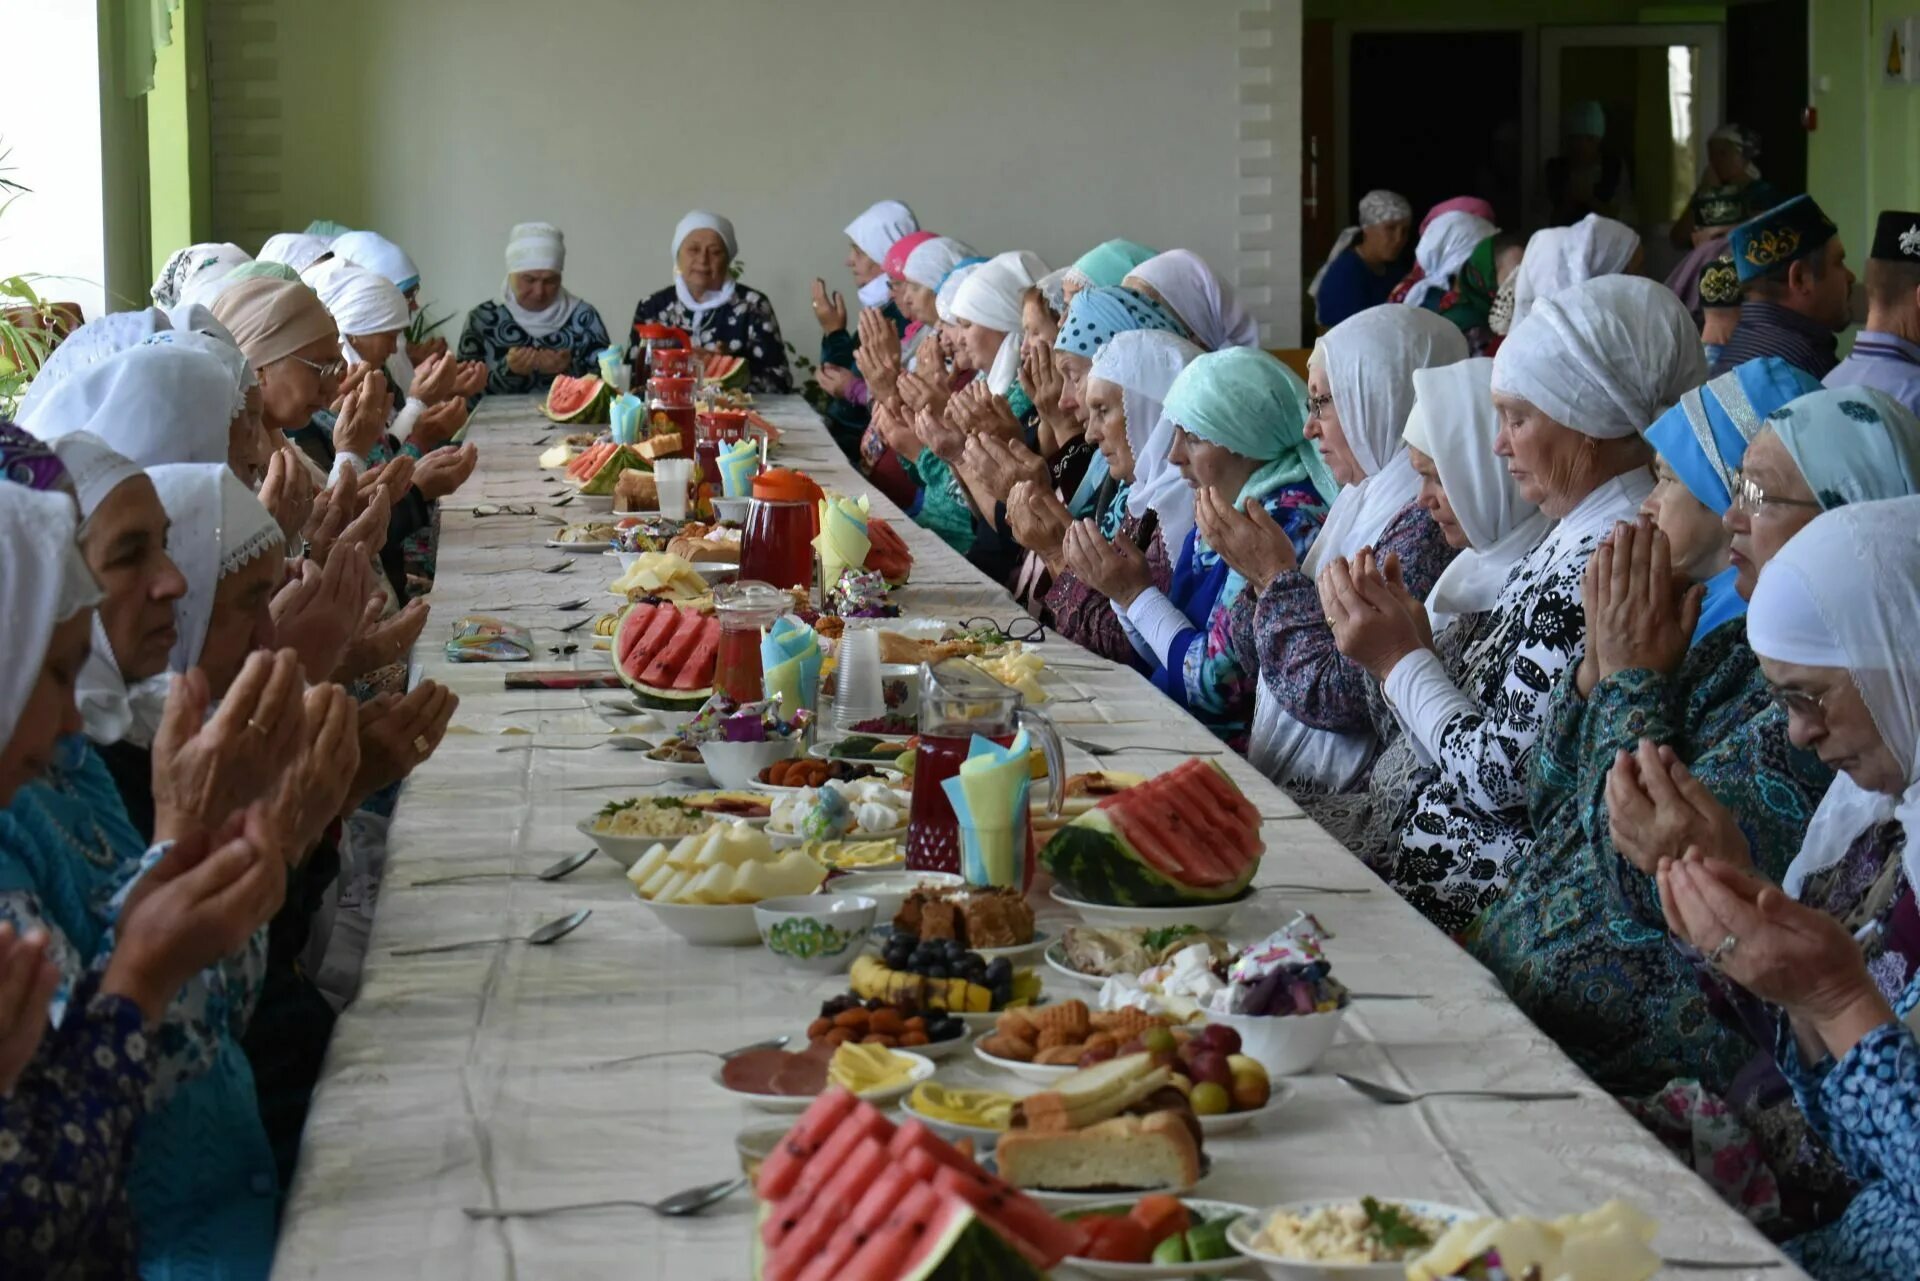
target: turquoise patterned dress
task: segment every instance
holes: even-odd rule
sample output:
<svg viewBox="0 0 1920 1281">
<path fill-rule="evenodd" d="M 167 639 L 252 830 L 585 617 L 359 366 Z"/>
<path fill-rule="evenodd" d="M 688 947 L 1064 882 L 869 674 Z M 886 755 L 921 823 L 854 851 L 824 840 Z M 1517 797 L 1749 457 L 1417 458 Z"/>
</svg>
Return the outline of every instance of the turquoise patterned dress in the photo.
<svg viewBox="0 0 1920 1281">
<path fill-rule="evenodd" d="M 1523 1010 L 1602 1086 L 1617 1094 L 1649 1094 L 1676 1077 L 1697 1078 L 1713 1091 L 1723 1091 L 1752 1048 L 1714 1018 L 1687 962 L 1669 945 L 1651 878 L 1634 868 L 1612 847 L 1603 789 L 1616 752 L 1645 738 L 1672 747 L 1712 794 L 1737 815 L 1759 870 L 1777 881 L 1794 855 L 1831 774 L 1810 754 L 1793 748 L 1745 637 L 1744 620 L 1733 620 L 1694 645 L 1672 677 L 1641 668 L 1619 672 L 1597 683 L 1590 700 L 1579 699 L 1570 666 L 1556 687 L 1532 762 L 1527 803 L 1536 838 L 1530 856 L 1520 861 L 1507 892 L 1484 911 L 1467 934 L 1467 947 L 1497 976 Z"/>
</svg>

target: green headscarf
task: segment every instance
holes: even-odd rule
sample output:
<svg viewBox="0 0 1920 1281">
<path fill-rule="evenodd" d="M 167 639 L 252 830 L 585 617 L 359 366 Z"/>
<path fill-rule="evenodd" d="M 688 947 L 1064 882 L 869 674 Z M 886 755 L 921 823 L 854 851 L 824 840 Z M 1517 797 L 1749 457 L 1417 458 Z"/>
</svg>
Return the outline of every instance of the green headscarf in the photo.
<svg viewBox="0 0 1920 1281">
<path fill-rule="evenodd" d="M 1852 504 L 1920 494 L 1920 419 L 1889 395 L 1872 387 L 1849 386 L 1824 389 L 1806 394 L 1771 412 L 1765 423 L 1781 441 L 1824 510 Z"/>
<path fill-rule="evenodd" d="M 1156 256 L 1156 251 L 1138 243 L 1123 239 L 1114 239 L 1102 243 L 1080 256 L 1068 270 L 1068 278 L 1076 281 L 1083 287 L 1118 287 L 1134 268 Z"/>
<path fill-rule="evenodd" d="M 1493 304 L 1500 288 L 1495 257 L 1496 236 L 1488 236 L 1479 242 L 1455 278 L 1450 304 L 1441 306 L 1438 313 L 1464 332 L 1487 325 Z"/>
<path fill-rule="evenodd" d="M 268 278 L 286 281 L 299 282 L 301 278 L 293 268 L 283 263 L 257 260 L 243 264 L 226 275 L 223 279 L 226 284 L 233 284 L 251 278 Z"/>
<path fill-rule="evenodd" d="M 1305 385 L 1289 368 L 1266 352 L 1252 348 L 1232 348 L 1200 355 L 1183 368 L 1169 390 L 1163 407 L 1167 417 L 1189 434 L 1265 464 L 1250 477 L 1235 500 L 1237 509 L 1283 485 L 1307 481 L 1318 491 L 1324 503 L 1331 501 L 1339 486 L 1315 448 L 1304 436 L 1308 397 Z"/>
</svg>

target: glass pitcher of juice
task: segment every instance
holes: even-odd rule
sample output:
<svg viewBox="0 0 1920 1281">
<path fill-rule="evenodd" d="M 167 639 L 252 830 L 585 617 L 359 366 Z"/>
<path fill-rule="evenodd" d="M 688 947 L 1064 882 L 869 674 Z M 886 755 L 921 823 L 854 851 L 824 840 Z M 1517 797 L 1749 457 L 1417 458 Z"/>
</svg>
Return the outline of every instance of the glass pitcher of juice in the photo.
<svg viewBox="0 0 1920 1281">
<path fill-rule="evenodd" d="M 740 578 L 766 582 L 778 588 L 811 589 L 814 576 L 814 539 L 818 534 L 818 504 L 823 496 L 817 484 L 808 476 L 795 470 L 774 468 L 761 472 L 753 478 L 752 494 L 742 538 Z"/>
<path fill-rule="evenodd" d="M 1045 714 L 1024 707 L 1022 694 L 958 658 L 921 665 L 918 745 L 916 751 L 905 864 L 911 870 L 959 873 L 961 869 L 961 848 L 956 816 L 942 783 L 956 775 L 969 753 L 972 736 L 978 734 L 1007 747 L 1023 726 L 1040 742 L 1054 784 L 1049 793 L 1048 814 L 1059 814 L 1065 773 L 1063 752 L 1053 724 Z M 1030 884 L 1033 866 L 1029 859 L 1026 878 Z"/>
<path fill-rule="evenodd" d="M 721 627 L 713 689 L 740 704 L 759 700 L 763 695 L 761 643 L 764 630 L 793 606 L 792 595 L 762 581 L 737 581 L 714 588 L 714 605 Z M 786 708 L 782 715 L 790 719 L 796 709 Z"/>
<path fill-rule="evenodd" d="M 695 379 L 688 377 L 671 377 L 656 375 L 647 382 L 647 436 L 652 437 L 667 434 L 678 434 L 678 447 L 671 456 L 691 459 L 695 457 L 694 445 L 696 410 L 694 401 Z"/>
</svg>

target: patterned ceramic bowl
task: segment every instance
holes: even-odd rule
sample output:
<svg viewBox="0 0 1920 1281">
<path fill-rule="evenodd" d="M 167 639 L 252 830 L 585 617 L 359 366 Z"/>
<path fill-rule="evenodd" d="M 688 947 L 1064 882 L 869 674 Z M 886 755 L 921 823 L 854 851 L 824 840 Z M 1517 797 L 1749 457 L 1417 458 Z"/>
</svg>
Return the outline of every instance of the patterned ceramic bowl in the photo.
<svg viewBox="0 0 1920 1281">
<path fill-rule="evenodd" d="M 765 900 L 753 906 L 755 921 L 765 947 L 794 968 L 817 973 L 834 973 L 849 969 L 873 923 L 878 905 L 873 897 L 850 894 L 781 897 Z"/>
</svg>

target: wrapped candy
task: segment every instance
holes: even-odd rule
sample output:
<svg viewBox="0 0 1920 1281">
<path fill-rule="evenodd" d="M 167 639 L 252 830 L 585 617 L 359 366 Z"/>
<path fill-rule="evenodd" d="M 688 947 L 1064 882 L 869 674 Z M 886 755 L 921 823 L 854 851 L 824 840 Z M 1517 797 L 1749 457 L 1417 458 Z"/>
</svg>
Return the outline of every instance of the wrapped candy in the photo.
<svg viewBox="0 0 1920 1281">
<path fill-rule="evenodd" d="M 876 571 L 846 569 L 828 594 L 826 611 L 842 618 L 865 617 L 899 617 L 901 610 L 889 599 L 889 587 L 883 575 Z"/>
</svg>

